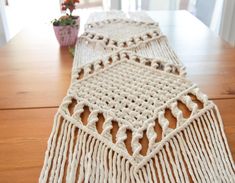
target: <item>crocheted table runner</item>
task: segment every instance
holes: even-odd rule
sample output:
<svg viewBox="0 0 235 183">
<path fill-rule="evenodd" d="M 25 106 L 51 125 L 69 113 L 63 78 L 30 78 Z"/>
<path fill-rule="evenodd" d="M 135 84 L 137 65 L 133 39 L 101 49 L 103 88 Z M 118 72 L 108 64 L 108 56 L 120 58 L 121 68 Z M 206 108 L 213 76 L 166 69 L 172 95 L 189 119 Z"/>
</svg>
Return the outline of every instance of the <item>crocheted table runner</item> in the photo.
<svg viewBox="0 0 235 183">
<path fill-rule="evenodd" d="M 39 181 L 44 182 L 110 182 L 137 182 L 141 183 L 150 182 L 235 182 L 235 172 L 234 163 L 226 139 L 221 118 L 218 110 L 214 103 L 208 99 L 206 95 L 201 92 L 197 86 L 185 78 L 185 68 L 169 45 L 167 39 L 160 30 L 158 24 L 152 21 L 147 15 L 140 13 L 132 13 L 127 16 L 121 12 L 98 13 L 89 18 L 85 33 L 78 39 L 72 73 L 72 81 L 66 96 L 61 104 L 55 117 L 54 124 L 49 140 L 44 162 Z M 98 21 L 95 17 L 102 17 Z M 131 14 L 135 19 L 131 19 Z"/>
</svg>

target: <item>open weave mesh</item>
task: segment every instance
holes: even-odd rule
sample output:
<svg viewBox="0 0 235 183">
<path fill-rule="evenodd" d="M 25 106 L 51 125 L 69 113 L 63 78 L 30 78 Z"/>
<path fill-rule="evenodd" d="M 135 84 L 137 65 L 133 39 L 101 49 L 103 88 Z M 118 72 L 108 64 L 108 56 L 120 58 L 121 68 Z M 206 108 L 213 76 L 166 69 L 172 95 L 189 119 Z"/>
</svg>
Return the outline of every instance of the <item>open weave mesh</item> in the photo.
<svg viewBox="0 0 235 183">
<path fill-rule="evenodd" d="M 91 25 L 99 25 L 97 30 L 89 24 L 87 26 L 93 29 L 94 38 L 89 32 L 82 35 L 77 44 L 76 56 L 74 60 L 71 85 L 56 115 L 53 129 L 49 139 L 44 164 L 39 181 L 44 182 L 124 182 L 212 182 L 235 182 L 234 165 L 224 132 L 220 115 L 214 103 L 208 99 L 206 95 L 201 92 L 198 87 L 183 76 L 185 72 L 181 63 L 165 41 L 161 42 L 154 38 L 153 42 L 165 48 L 163 50 L 146 47 L 146 50 L 150 49 L 149 54 L 141 54 L 136 48 L 138 43 L 134 42 L 134 46 L 129 44 L 119 47 L 119 43 L 129 39 L 134 35 L 130 32 L 126 40 L 123 31 L 118 31 L 116 35 L 112 33 L 108 34 L 110 40 L 121 41 L 116 44 L 109 45 L 104 40 L 99 38 L 98 33 L 107 36 L 105 30 L 112 31 L 112 25 L 120 27 L 120 23 L 129 24 L 130 20 L 114 20 L 98 22 Z M 87 120 L 83 120 L 86 108 L 90 109 Z M 166 113 L 170 113 L 175 120 L 175 126 L 172 121 Z M 157 27 L 156 32 L 162 35 L 156 23 L 149 25 Z M 141 26 L 148 27 L 149 23 L 140 22 Z M 148 44 L 147 40 L 140 40 L 141 45 Z M 146 35 L 143 29 L 135 32 Z M 184 114 L 185 110 L 188 110 L 188 115 Z M 184 110 L 179 106 L 185 106 Z M 99 27 L 101 23 L 103 28 Z"/>
<path fill-rule="evenodd" d="M 160 31 L 157 23 L 148 23 L 125 19 L 109 19 L 104 21 L 93 23 L 88 24 L 86 30 L 93 33 L 97 33 L 99 35 L 103 35 L 117 41 L 122 42 L 129 38 L 137 37 L 135 38 L 137 38 L 141 36 L 147 32 L 147 31 L 151 32 L 155 31 L 157 36 L 159 33 L 160 35 Z"/>
</svg>

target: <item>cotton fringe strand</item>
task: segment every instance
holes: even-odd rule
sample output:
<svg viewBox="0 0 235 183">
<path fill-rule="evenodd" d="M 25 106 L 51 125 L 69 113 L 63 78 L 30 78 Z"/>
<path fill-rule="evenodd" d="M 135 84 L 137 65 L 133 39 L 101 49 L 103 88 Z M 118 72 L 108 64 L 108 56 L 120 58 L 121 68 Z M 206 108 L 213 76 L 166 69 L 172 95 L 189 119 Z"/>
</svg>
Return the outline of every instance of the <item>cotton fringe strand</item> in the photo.
<svg viewBox="0 0 235 183">
<path fill-rule="evenodd" d="M 44 165 L 41 174 L 39 182 L 44 183 L 45 182 L 56 183 L 67 182 L 72 183 L 76 182 L 81 183 L 95 182 L 100 183 L 121 183 L 125 182 L 140 183 L 147 182 L 152 183 L 159 182 L 163 183 L 168 182 L 172 183 L 177 182 L 183 183 L 186 182 L 216 182 L 231 183 L 235 182 L 234 169 L 233 160 L 226 140 L 222 123 L 220 116 L 215 106 L 196 118 L 185 123 L 182 128 L 170 134 L 168 138 L 161 143 L 155 154 L 150 156 L 146 162 L 139 165 L 133 164 L 126 158 L 116 152 L 108 145 L 98 139 L 92 134 L 81 129 L 58 113 L 56 116 L 52 132 L 48 142 L 48 149 L 46 153 Z"/>
</svg>

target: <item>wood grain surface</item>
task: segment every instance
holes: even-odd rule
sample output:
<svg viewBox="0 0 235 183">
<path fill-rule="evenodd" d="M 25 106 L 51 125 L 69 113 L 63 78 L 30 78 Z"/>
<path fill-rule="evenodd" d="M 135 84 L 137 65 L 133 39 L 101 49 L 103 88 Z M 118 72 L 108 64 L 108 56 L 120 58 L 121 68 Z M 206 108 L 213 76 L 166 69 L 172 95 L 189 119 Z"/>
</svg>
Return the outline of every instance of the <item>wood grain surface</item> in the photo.
<svg viewBox="0 0 235 183">
<path fill-rule="evenodd" d="M 48 138 L 52 127 L 54 115 L 69 86 L 72 63 L 72 58 L 69 53 L 67 48 L 60 48 L 57 43 L 51 26 L 47 25 L 41 25 L 40 28 L 33 28 L 24 30 L 20 33 L 4 47 L 0 49 L 0 183 L 27 183 L 38 182 L 38 177 L 42 166 Z M 188 74 L 188 78 L 197 84 L 218 106 L 221 113 L 228 142 L 232 152 L 233 158 L 235 158 L 235 68 L 235 49 L 231 47 L 215 35 L 204 25 L 186 11 L 174 11 L 170 12 L 164 11 L 162 12 L 149 12 L 149 15 L 155 20 L 159 22 L 162 30 L 168 37 L 170 43 L 183 62 L 186 66 Z"/>
</svg>

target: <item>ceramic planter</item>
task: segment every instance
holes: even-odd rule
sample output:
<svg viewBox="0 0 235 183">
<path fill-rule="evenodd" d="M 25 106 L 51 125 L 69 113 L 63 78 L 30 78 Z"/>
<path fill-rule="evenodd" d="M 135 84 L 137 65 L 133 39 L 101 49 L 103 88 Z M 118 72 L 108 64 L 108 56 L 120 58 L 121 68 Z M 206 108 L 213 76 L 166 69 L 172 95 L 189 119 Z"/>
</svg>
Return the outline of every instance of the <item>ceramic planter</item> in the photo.
<svg viewBox="0 0 235 183">
<path fill-rule="evenodd" d="M 76 17 L 76 24 L 74 25 L 58 26 L 53 26 L 54 31 L 57 39 L 60 45 L 63 46 L 70 46 L 75 44 L 77 39 L 78 34 L 80 26 L 80 18 L 78 17 Z"/>
</svg>

